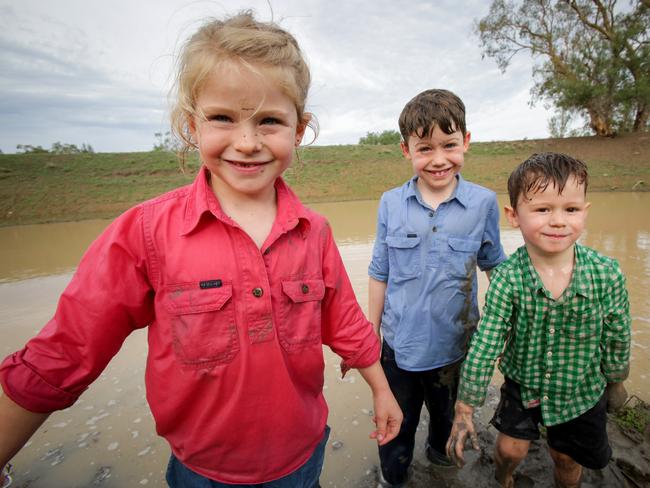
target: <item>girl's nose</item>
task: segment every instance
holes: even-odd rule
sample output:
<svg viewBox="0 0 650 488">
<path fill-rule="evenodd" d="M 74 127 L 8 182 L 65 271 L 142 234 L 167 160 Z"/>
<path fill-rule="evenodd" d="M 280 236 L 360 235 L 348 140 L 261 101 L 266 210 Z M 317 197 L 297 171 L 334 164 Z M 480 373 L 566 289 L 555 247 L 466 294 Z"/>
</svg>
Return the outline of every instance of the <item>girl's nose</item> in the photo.
<svg viewBox="0 0 650 488">
<path fill-rule="evenodd" d="M 236 150 L 245 153 L 250 153 L 258 151 L 261 149 L 261 143 L 259 135 L 255 127 L 249 127 L 248 124 L 243 124 L 241 128 L 237 132 L 235 136 L 234 146 Z"/>
</svg>

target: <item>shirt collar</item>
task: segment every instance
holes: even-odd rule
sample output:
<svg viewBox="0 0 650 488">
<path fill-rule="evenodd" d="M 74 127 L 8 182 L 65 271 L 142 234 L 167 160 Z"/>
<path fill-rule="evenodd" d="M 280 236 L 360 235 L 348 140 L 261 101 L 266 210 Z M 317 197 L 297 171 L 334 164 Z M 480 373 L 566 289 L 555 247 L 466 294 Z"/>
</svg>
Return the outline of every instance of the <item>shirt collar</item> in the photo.
<svg viewBox="0 0 650 488">
<path fill-rule="evenodd" d="M 469 201 L 468 185 L 467 181 L 463 179 L 461 175 L 457 173 L 456 177 L 458 181 L 456 187 L 450 197 L 445 201 L 448 202 L 456 199 L 463 207 L 467 208 Z M 422 204 L 422 198 L 419 190 L 417 187 L 417 176 L 413 176 L 409 181 L 404 197 L 405 201 L 409 198 L 415 198 Z"/>
<path fill-rule="evenodd" d="M 210 171 L 203 165 L 190 188 L 186 202 L 184 218 L 181 235 L 187 235 L 196 229 L 203 215 L 207 213 L 229 225 L 235 224 L 223 211 L 210 185 Z M 278 207 L 273 233 L 278 226 L 278 231 L 285 232 L 298 226 L 303 238 L 308 234 L 311 226 L 310 215 L 308 211 L 280 176 L 275 183 Z"/>
<path fill-rule="evenodd" d="M 586 298 L 590 298 L 593 294 L 592 285 L 588 275 L 587 267 L 584 262 L 585 249 L 577 243 L 574 248 L 575 258 L 574 268 L 571 279 L 566 291 L 561 295 L 566 298 L 570 298 L 571 296 L 580 295 Z M 538 274 L 533 265 L 529 255 L 525 246 L 523 246 L 517 251 L 520 265 L 519 268 L 524 271 L 524 279 L 529 288 L 536 292 L 541 291 L 548 294 Z"/>
</svg>

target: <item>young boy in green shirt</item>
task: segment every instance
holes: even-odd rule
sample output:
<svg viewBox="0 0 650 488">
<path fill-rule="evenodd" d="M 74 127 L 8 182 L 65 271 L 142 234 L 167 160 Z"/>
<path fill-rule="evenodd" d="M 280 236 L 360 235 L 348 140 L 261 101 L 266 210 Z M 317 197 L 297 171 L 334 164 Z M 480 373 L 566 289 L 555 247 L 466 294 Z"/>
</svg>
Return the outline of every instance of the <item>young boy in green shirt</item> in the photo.
<svg viewBox="0 0 650 488">
<path fill-rule="evenodd" d="M 496 359 L 500 357 L 499 368 L 505 377 L 500 402 L 491 421 L 498 431 L 495 453 L 496 479 L 504 487 L 513 487 L 513 471 L 527 454 L 531 440 L 539 439 L 538 424 L 545 424 L 557 487 L 579 487 L 583 466 L 593 469 L 604 469 L 611 456 L 606 430 L 606 410 L 620 408 L 627 395 L 622 382 L 628 375 L 631 323 L 625 279 L 616 261 L 576 243 L 583 231 L 590 204 L 586 200 L 588 173 L 584 163 L 564 154 L 543 153 L 533 155 L 517 167 L 508 180 L 510 205 L 504 208 L 509 222 L 521 231 L 525 244 L 493 272 L 486 298 L 484 313 L 462 369 L 453 427 L 447 445 L 447 454 L 461 466 L 465 441 L 469 438 L 474 448 L 479 449 L 472 418 L 473 408 L 483 403 Z"/>
</svg>

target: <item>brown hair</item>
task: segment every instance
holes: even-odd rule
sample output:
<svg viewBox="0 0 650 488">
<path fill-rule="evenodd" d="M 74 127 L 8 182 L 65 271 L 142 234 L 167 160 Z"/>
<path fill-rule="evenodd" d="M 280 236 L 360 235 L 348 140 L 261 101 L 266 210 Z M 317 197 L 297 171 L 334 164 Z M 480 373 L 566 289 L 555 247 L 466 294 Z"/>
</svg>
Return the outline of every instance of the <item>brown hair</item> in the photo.
<svg viewBox="0 0 650 488">
<path fill-rule="evenodd" d="M 430 89 L 420 93 L 408 102 L 403 109 L 399 118 L 399 127 L 403 141 L 407 144 L 409 135 L 415 135 L 419 137 L 429 136 L 436 126 L 448 135 L 460 129 L 464 138 L 466 134 L 465 107 L 461 99 L 450 91 L 442 89 Z"/>
<path fill-rule="evenodd" d="M 275 79 L 286 94 L 295 104 L 299 123 L 308 122 L 305 112 L 305 105 L 311 79 L 309 69 L 296 40 L 292 35 L 272 22 L 258 22 L 251 11 L 243 11 L 236 15 L 222 20 L 212 20 L 204 24 L 184 45 L 179 58 L 175 87 L 175 102 L 171 112 L 171 126 L 173 133 L 181 143 L 179 154 L 183 163 L 187 152 L 196 147 L 189 131 L 191 118 L 196 115 L 196 98 L 208 76 L 223 62 L 233 61 L 261 76 L 260 69 Z M 315 120 L 308 120 L 316 135 L 317 127 Z"/>
<path fill-rule="evenodd" d="M 510 176 L 507 184 L 511 208 L 516 209 L 519 197 L 544 190 L 551 184 L 556 187 L 557 191 L 561 194 L 568 180 L 572 176 L 576 178 L 578 184 L 583 185 L 586 194 L 588 183 L 588 173 L 587 166 L 582 161 L 562 153 L 545 152 L 533 154 L 526 160 L 517 166 Z"/>
</svg>

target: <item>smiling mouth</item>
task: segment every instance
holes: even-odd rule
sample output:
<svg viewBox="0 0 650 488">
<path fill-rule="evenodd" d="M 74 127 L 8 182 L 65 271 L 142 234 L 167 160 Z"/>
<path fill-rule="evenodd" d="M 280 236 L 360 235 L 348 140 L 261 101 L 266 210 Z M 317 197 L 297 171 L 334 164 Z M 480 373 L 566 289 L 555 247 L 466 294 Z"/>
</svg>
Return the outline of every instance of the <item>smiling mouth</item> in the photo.
<svg viewBox="0 0 650 488">
<path fill-rule="evenodd" d="M 251 162 L 246 162 L 230 160 L 223 160 L 227 163 L 237 167 L 244 168 L 251 168 L 260 167 L 267 164 L 271 163 L 271 161 Z"/>
<path fill-rule="evenodd" d="M 427 170 L 428 173 L 435 177 L 439 177 L 446 176 L 449 172 L 452 169 L 450 168 L 446 168 L 448 169 L 440 170 Z"/>
</svg>

